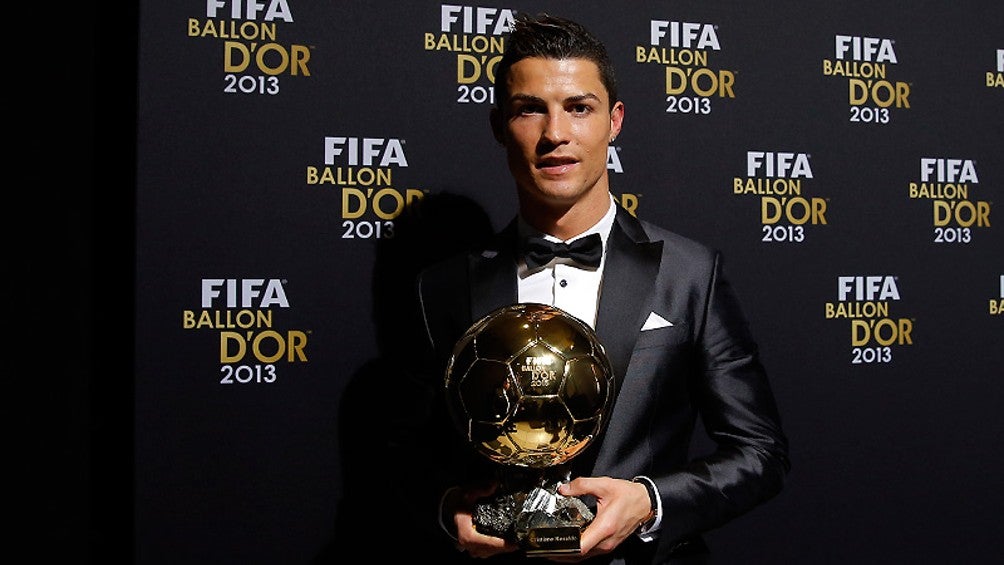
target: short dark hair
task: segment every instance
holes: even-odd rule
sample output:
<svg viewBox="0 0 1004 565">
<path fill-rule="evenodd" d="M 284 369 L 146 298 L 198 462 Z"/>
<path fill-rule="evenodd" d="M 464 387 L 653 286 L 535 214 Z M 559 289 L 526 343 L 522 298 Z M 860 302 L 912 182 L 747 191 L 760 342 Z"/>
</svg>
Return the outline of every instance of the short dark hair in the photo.
<svg viewBox="0 0 1004 565">
<path fill-rule="evenodd" d="M 598 67 L 601 80 L 609 96 L 608 104 L 611 108 L 617 100 L 617 85 L 613 67 L 604 44 L 581 25 L 570 20 L 546 14 L 534 16 L 519 12 L 515 17 L 511 32 L 506 40 L 505 50 L 495 72 L 495 92 L 496 106 L 502 110 L 508 96 L 507 77 L 511 66 L 524 58 L 537 57 L 552 59 L 582 58 L 594 62 Z"/>
</svg>

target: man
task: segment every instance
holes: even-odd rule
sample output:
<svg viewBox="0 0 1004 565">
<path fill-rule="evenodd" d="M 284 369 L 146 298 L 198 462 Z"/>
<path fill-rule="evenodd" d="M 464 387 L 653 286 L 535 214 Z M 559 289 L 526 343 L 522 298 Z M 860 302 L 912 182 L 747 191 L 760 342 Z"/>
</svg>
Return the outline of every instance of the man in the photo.
<svg viewBox="0 0 1004 565">
<path fill-rule="evenodd" d="M 722 258 L 716 251 L 636 218 L 617 205 L 611 194 L 606 164 L 607 146 L 621 132 L 625 111 L 604 46 L 578 24 L 546 15 L 535 18 L 518 16 L 496 73 L 496 100 L 490 119 L 493 134 L 505 150 L 518 195 L 519 216 L 485 246 L 432 266 L 418 277 L 420 313 L 432 355 L 433 376 L 440 378 L 453 345 L 471 324 L 494 309 L 520 301 L 557 305 L 592 326 L 603 343 L 617 379 L 617 396 L 605 433 L 574 461 L 579 474 L 559 489 L 561 495 L 596 499 L 595 519 L 581 532 L 580 555 L 554 557 L 561 562 L 589 559 L 627 563 L 684 563 L 700 559 L 707 549 L 699 536 L 778 494 L 788 468 L 787 445 L 773 395 L 739 304 L 722 272 Z M 520 556 L 519 548 L 511 541 L 477 532 L 472 519 L 473 503 L 493 491 L 463 458 L 428 452 L 439 472 L 429 479 L 440 494 L 441 524 L 461 552 L 474 557 Z M 603 243 L 599 264 L 584 267 L 567 258 L 544 259 L 540 266 L 521 252 L 529 235 L 572 244 L 589 236 Z M 694 459 L 687 456 L 697 417 L 717 446 L 713 453 Z M 436 436 L 441 447 L 449 440 Z"/>
</svg>

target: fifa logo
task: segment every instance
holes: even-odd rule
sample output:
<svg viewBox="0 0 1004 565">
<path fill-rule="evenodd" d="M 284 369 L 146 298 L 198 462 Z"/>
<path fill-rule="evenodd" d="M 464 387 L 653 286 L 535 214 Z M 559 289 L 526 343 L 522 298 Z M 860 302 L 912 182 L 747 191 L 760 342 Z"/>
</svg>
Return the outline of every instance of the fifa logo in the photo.
<svg viewBox="0 0 1004 565">
<path fill-rule="evenodd" d="M 402 140 L 398 139 L 343 137 L 334 136 L 324 138 L 324 164 L 329 165 L 334 165 L 338 156 L 345 155 L 349 166 L 372 166 L 387 167 L 393 165 L 404 167 L 408 166 L 407 159 L 404 153 Z"/>
</svg>

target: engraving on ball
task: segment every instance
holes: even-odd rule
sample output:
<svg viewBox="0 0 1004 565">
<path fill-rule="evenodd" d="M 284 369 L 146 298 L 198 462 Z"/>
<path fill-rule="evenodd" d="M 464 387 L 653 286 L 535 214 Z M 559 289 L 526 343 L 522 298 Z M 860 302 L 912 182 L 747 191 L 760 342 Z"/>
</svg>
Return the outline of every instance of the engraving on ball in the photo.
<svg viewBox="0 0 1004 565">
<path fill-rule="evenodd" d="M 602 429 L 613 395 L 613 375 L 602 347 L 589 326 L 558 308 L 539 304 L 517 304 L 494 311 L 474 324 L 456 344 L 446 370 L 446 390 L 451 412 L 458 429 L 479 453 L 500 464 L 530 467 L 546 467 L 563 463 L 581 452 Z"/>
</svg>

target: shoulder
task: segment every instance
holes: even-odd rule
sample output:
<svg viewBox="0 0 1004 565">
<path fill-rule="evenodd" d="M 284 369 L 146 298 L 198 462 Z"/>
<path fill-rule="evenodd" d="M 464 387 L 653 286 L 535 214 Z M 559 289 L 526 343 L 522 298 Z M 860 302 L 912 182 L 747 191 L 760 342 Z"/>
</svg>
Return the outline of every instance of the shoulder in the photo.
<svg viewBox="0 0 1004 565">
<path fill-rule="evenodd" d="M 621 209 L 618 213 L 618 221 L 626 234 L 637 242 L 661 242 L 663 258 L 682 260 L 690 262 L 715 262 L 720 260 L 720 251 L 704 243 L 646 220 L 633 216 L 625 210 Z"/>
<path fill-rule="evenodd" d="M 426 296 L 429 292 L 441 289 L 455 289 L 460 284 L 465 284 L 467 280 L 469 259 L 470 254 L 466 252 L 461 252 L 437 260 L 427 265 L 418 272 L 417 283 L 420 293 Z"/>
</svg>

